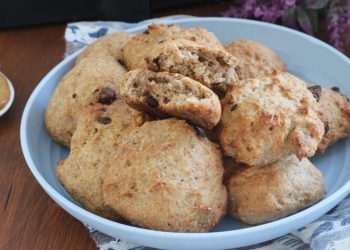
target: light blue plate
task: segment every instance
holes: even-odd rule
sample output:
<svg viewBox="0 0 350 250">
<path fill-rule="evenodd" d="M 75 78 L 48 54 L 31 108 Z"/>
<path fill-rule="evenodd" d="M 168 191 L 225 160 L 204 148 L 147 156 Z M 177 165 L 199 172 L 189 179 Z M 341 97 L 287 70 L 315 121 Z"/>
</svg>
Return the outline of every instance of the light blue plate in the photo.
<svg viewBox="0 0 350 250">
<path fill-rule="evenodd" d="M 280 220 L 257 226 L 249 227 L 241 224 L 227 217 L 210 233 L 180 233 L 162 232 L 144 229 L 111 221 L 93 214 L 85 210 L 68 195 L 55 177 L 56 162 L 66 157 L 68 153 L 66 149 L 54 142 L 47 133 L 43 122 L 45 109 L 54 90 L 59 81 L 74 64 L 78 52 L 67 58 L 58 65 L 41 81 L 32 94 L 25 108 L 22 119 L 20 132 L 22 149 L 28 165 L 36 179 L 49 195 L 53 199 L 64 209 L 79 220 L 105 233 L 137 244 L 159 248 L 194 249 L 224 249 L 249 245 L 272 239 L 281 236 L 299 228 L 313 221 L 323 215 L 341 201 L 350 191 L 349 141 L 345 140 L 339 142 L 327 150 L 325 155 L 315 157 L 311 160 L 324 173 L 327 193 L 321 201 L 313 206 L 300 212 Z M 315 83 L 325 86 L 339 86 L 349 97 L 350 93 L 349 79 L 350 61 L 347 57 L 328 45 L 314 38 L 299 32 L 279 26 L 255 21 L 221 18 L 194 18 L 167 22 L 168 24 L 177 23 L 186 28 L 191 27 L 203 27 L 214 33 L 224 44 L 236 39 L 252 39 L 273 48 L 288 66 L 291 72 L 308 82 Z M 129 30 L 135 32 L 142 31 L 145 27 Z"/>
</svg>

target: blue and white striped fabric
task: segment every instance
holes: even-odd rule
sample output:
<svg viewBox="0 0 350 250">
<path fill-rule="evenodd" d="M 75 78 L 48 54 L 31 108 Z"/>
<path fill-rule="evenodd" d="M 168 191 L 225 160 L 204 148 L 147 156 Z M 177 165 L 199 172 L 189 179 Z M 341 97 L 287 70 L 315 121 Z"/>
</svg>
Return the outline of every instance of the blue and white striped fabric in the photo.
<svg viewBox="0 0 350 250">
<path fill-rule="evenodd" d="M 245 250 L 249 249 L 268 250 L 281 250 L 285 249 L 290 250 L 321 250 L 350 249 L 350 195 L 341 202 L 338 206 L 316 221 L 296 231 L 272 241 L 262 243 L 255 246 L 240 248 Z M 65 31 L 66 49 L 65 57 L 70 54 L 103 36 L 114 32 L 132 28 L 145 23 L 150 23 L 158 21 L 159 19 L 151 19 L 139 23 L 109 22 L 83 22 L 69 23 Z M 91 236 L 94 240 L 98 248 L 102 250 L 125 250 L 134 249 L 132 250 L 151 249 L 144 247 L 135 245 L 103 234 L 97 231 L 92 228 L 88 227 Z M 161 18 L 160 19 L 180 19 L 187 16 L 173 16 Z"/>
</svg>

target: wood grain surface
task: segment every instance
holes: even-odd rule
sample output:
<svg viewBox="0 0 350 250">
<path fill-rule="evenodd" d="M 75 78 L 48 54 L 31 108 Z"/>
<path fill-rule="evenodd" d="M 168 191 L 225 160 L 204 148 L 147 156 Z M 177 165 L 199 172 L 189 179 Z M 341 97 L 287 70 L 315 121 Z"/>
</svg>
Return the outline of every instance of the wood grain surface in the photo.
<svg viewBox="0 0 350 250">
<path fill-rule="evenodd" d="M 12 29 L 0 31 L 0 70 L 6 74 L 13 82 L 16 93 L 15 101 L 11 108 L 0 120 L 0 249 L 81 249 L 95 249 L 95 244 L 89 237 L 88 233 L 83 225 L 68 214 L 50 199 L 36 181 L 30 172 L 24 160 L 20 145 L 19 133 L 20 121 L 24 107 L 30 95 L 37 84 L 54 66 L 62 60 L 65 47 L 64 38 L 65 23 Z M 165 10 L 155 13 L 154 16 L 159 16 L 183 13 L 202 16 L 213 16 L 218 15 L 226 8 L 228 4 L 212 4 L 202 6 Z"/>
</svg>

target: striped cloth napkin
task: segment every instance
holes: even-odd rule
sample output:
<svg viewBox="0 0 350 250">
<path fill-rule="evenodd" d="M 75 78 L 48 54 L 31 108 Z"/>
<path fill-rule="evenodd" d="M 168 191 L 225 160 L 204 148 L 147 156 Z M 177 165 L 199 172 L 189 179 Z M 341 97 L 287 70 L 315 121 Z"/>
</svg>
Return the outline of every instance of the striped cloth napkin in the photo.
<svg viewBox="0 0 350 250">
<path fill-rule="evenodd" d="M 340 204 L 325 215 L 314 222 L 291 233 L 280 238 L 249 247 L 239 248 L 246 250 L 250 249 L 265 250 L 322 250 L 350 250 L 350 194 Z M 143 24 L 160 22 L 166 20 L 180 19 L 188 16 L 180 15 L 148 20 L 138 23 L 112 22 L 108 21 L 86 22 L 77 22 L 68 24 L 65 31 L 66 49 L 65 56 L 66 56 L 86 46 L 102 36 L 118 31 L 122 31 L 127 29 L 136 27 Z M 99 232 L 88 226 L 87 226 L 91 237 L 96 243 L 98 249 L 103 250 L 147 250 L 152 248 L 135 245 L 116 238 L 114 238 Z"/>
</svg>

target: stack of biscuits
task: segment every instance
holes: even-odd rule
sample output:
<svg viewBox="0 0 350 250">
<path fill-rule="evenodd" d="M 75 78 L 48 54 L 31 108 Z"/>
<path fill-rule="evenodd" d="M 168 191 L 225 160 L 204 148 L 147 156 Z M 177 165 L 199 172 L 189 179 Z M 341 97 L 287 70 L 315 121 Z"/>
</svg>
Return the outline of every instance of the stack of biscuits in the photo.
<svg viewBox="0 0 350 250">
<path fill-rule="evenodd" d="M 324 154 L 328 146 L 340 139 L 350 135 L 350 107 L 347 99 L 336 86 L 330 89 L 307 83 L 287 72 L 287 67 L 271 49 L 254 41 L 238 40 L 223 46 L 213 34 L 202 28 L 183 29 L 176 25 L 152 24 L 143 33 L 135 34 L 120 32 L 105 36 L 89 46 L 78 57 L 75 66 L 63 77 L 52 96 L 46 111 L 45 122 L 47 130 L 54 140 L 71 149 L 68 158 L 58 162 L 57 177 L 67 191 L 89 211 L 112 220 L 128 222 L 138 226 L 155 230 L 179 232 L 203 232 L 211 230 L 226 214 L 248 224 L 257 224 L 269 222 L 289 215 L 309 206 L 321 199 L 325 191 L 322 173 L 307 159 L 318 153 Z"/>
</svg>

